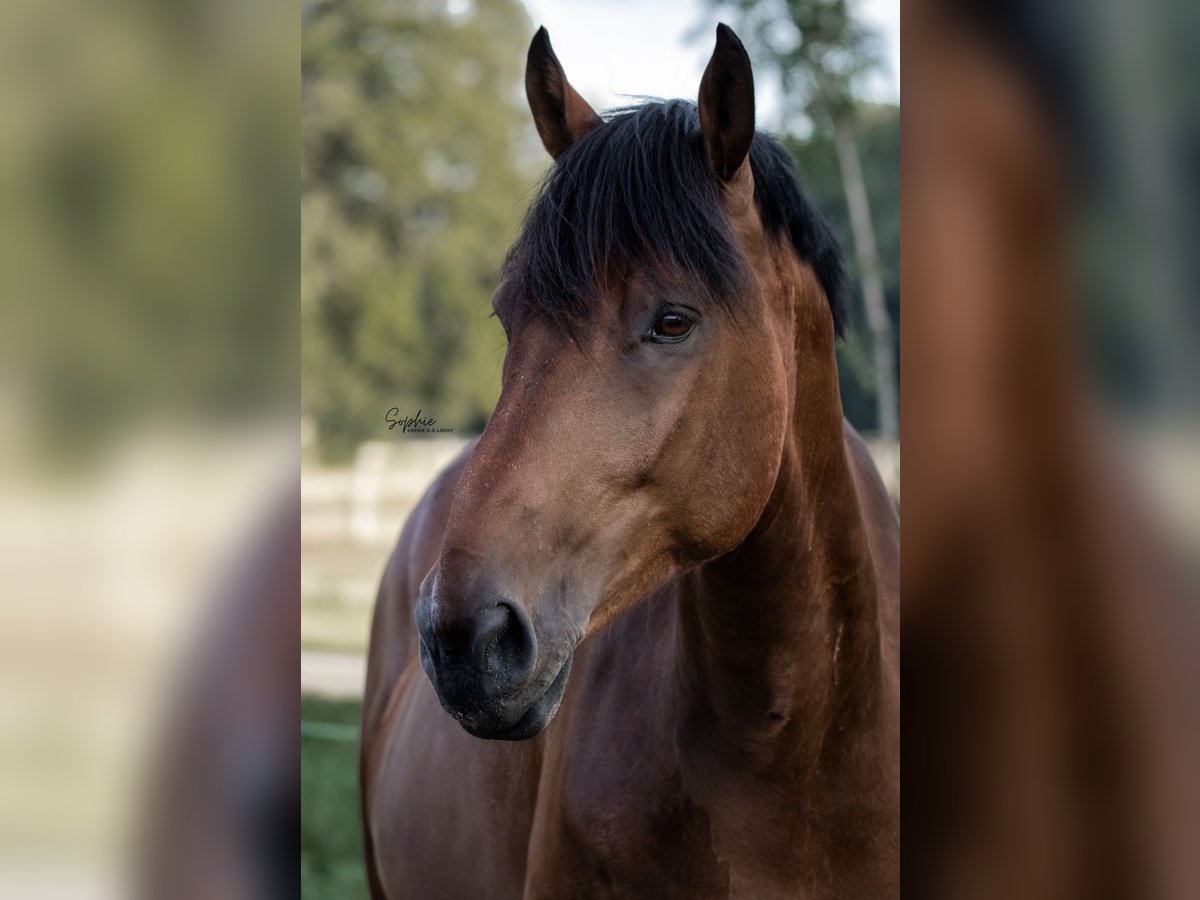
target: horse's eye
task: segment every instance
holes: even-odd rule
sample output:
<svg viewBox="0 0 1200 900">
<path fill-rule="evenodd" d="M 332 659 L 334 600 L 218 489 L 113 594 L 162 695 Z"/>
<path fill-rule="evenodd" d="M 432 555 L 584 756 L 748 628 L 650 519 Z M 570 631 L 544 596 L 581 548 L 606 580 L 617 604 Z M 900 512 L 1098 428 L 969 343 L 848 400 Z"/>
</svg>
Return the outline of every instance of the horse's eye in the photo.
<svg viewBox="0 0 1200 900">
<path fill-rule="evenodd" d="M 659 341 L 678 341 L 687 337 L 694 325 L 694 321 L 682 314 L 675 312 L 669 312 L 661 315 L 654 323 L 651 330 L 652 338 Z"/>
</svg>

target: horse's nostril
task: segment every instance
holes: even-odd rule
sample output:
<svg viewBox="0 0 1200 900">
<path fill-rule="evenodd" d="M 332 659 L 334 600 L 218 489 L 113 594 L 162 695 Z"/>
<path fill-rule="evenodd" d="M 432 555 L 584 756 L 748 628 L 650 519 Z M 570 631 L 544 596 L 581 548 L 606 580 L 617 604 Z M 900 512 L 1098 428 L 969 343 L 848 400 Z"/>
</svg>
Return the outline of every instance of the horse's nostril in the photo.
<svg viewBox="0 0 1200 900">
<path fill-rule="evenodd" d="M 481 672 L 484 684 L 493 690 L 499 691 L 523 680 L 532 669 L 536 654 L 536 644 L 532 628 L 526 616 L 514 605 L 502 602 L 482 610 L 477 614 L 472 644 L 472 655 Z"/>
<path fill-rule="evenodd" d="M 474 631 L 472 637 L 471 654 L 480 666 L 486 668 L 494 646 L 500 639 L 508 627 L 509 615 L 507 605 L 498 604 L 483 609 L 476 615 Z"/>
</svg>

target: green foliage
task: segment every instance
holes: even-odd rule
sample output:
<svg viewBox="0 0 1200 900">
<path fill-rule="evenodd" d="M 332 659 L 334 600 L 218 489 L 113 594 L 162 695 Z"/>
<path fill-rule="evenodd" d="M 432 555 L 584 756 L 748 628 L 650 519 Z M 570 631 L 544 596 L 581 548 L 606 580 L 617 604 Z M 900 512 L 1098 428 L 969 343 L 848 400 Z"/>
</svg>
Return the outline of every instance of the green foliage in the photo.
<svg viewBox="0 0 1200 900">
<path fill-rule="evenodd" d="M 358 743 L 306 735 L 301 740 L 301 777 L 302 799 L 301 834 L 301 879 L 303 900 L 352 900 L 368 896 L 363 856 L 357 780 Z M 361 712 L 361 703 L 328 700 L 305 695 L 301 708 L 302 722 L 358 727 Z"/>
<path fill-rule="evenodd" d="M 518 156 L 530 137 L 521 91 L 524 52 L 532 28 L 518 0 L 476 0 L 460 9 L 440 3 L 391 4 L 381 0 L 351 0 L 305 6 L 302 42 L 302 408 L 316 423 L 320 453 L 327 459 L 346 458 L 362 440 L 385 435 L 384 414 L 393 406 L 414 415 L 418 409 L 463 432 L 481 429 L 497 397 L 504 339 L 488 304 L 506 250 L 514 235 L 532 183 Z"/>
<path fill-rule="evenodd" d="M 875 431 L 878 423 L 877 394 L 870 335 L 862 315 L 861 282 L 858 277 L 850 219 L 832 139 L 819 132 L 804 140 L 789 136 L 782 141 L 796 161 L 805 190 L 830 221 L 844 250 L 851 279 L 851 326 L 844 341 L 838 347 L 839 373 L 843 404 L 848 419 L 861 431 Z M 900 296 L 900 177 L 899 168 L 900 136 L 900 110 L 893 106 L 861 106 L 856 113 L 856 135 L 875 227 L 888 312 L 894 322 L 899 322 Z M 899 359 L 899 328 L 894 329 L 895 359 Z"/>
<path fill-rule="evenodd" d="M 295 348 L 297 103 L 294 92 L 296 44 L 286 10 L 271 4 L 229 7 L 229 16 L 206 18 L 190 4 L 118 4 L 85 10 L 54 0 L 7 5 L 0 54 L 12 68 L 0 83 L 0 193 L 0 389 L 6 456 L 19 446 L 34 467 L 84 473 L 116 447 L 150 432 L 178 429 L 226 433 L 295 407 Z"/>
</svg>

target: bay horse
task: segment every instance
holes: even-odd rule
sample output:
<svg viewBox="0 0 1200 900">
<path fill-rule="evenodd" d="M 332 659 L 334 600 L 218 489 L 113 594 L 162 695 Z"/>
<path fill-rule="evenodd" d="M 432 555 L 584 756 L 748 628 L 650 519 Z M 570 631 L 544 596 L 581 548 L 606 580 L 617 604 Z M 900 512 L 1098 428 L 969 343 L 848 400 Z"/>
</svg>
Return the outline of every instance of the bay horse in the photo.
<svg viewBox="0 0 1200 900">
<path fill-rule="evenodd" d="M 570 898 L 879 897 L 897 894 L 899 878 L 899 706 L 898 521 L 863 441 L 843 419 L 835 360 L 844 278 L 837 242 L 801 191 L 783 148 L 755 128 L 752 65 L 738 37 L 722 24 L 696 103 L 652 101 L 600 117 L 569 84 L 542 28 L 529 49 L 525 86 L 537 131 L 555 161 L 511 251 L 493 305 L 508 338 L 500 399 L 482 435 L 439 476 L 413 511 L 387 564 L 374 613 L 363 714 L 360 774 L 368 876 L 376 898 Z"/>
</svg>

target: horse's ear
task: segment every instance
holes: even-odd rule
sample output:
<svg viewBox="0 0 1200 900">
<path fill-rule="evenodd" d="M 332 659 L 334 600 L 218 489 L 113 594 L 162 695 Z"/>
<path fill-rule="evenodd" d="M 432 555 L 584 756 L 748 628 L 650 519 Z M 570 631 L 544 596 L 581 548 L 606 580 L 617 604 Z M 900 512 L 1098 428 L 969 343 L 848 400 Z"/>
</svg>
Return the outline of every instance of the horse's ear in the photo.
<svg viewBox="0 0 1200 900">
<path fill-rule="evenodd" d="M 701 128 L 707 156 L 712 168 L 723 182 L 732 181 L 746 160 L 755 131 L 755 105 L 753 77 L 750 59 L 740 39 L 727 25 L 719 24 L 716 30 L 716 46 L 701 82 L 698 105 Z"/>
<path fill-rule="evenodd" d="M 525 82 L 527 97 L 539 135 L 548 152 L 556 159 L 579 138 L 603 122 L 589 104 L 570 85 L 554 52 L 546 28 L 541 26 L 533 38 L 528 52 Z"/>
</svg>

